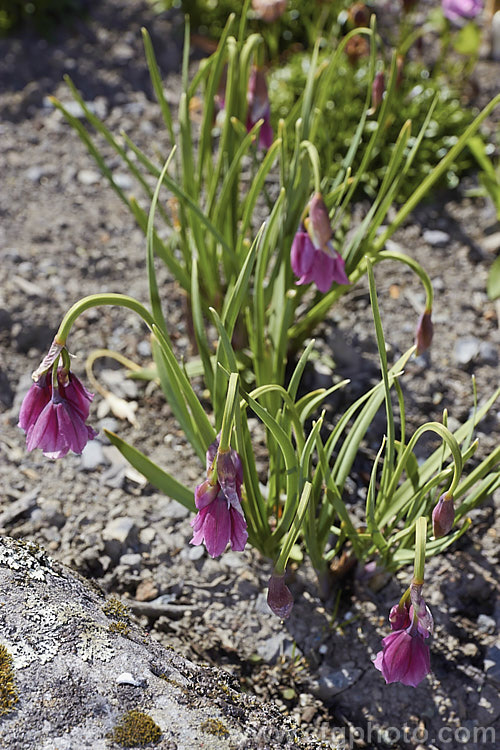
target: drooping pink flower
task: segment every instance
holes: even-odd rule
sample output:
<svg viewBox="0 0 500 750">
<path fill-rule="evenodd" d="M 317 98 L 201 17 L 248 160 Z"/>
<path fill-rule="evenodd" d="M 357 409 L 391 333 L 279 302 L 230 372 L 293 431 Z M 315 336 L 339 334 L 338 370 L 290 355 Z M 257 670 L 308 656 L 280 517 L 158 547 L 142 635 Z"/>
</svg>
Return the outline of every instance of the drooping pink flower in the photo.
<svg viewBox="0 0 500 750">
<path fill-rule="evenodd" d="M 295 284 L 300 285 L 314 282 L 320 292 L 325 293 L 329 291 L 334 281 L 340 284 L 350 284 L 349 280 L 345 272 L 345 264 L 341 255 L 335 251 L 331 242 L 332 231 L 327 210 L 321 195 L 317 192 L 308 206 L 309 216 L 304 219 L 304 224 L 295 235 L 292 245 L 290 258 L 292 270 L 299 279 Z"/>
<path fill-rule="evenodd" d="M 269 581 L 268 586 L 267 603 L 273 613 L 282 619 L 286 619 L 290 616 L 294 601 L 290 590 L 285 583 L 285 574 L 280 575 L 274 572 Z"/>
<path fill-rule="evenodd" d="M 18 424 L 26 433 L 26 444 L 28 452 L 40 447 L 45 456 L 53 459 L 63 457 L 71 450 L 76 453 L 80 454 L 88 441 L 96 437 L 97 433 L 89 426 L 85 424 L 93 397 L 74 374 L 60 367 L 57 372 L 57 387 L 52 387 L 47 374 L 43 373 L 26 394 L 21 407 Z"/>
<path fill-rule="evenodd" d="M 416 349 L 415 353 L 418 357 L 429 348 L 432 342 L 433 334 L 433 325 L 431 315 L 432 314 L 431 310 L 425 310 L 421 315 L 418 321 L 415 337 L 415 343 Z"/>
<path fill-rule="evenodd" d="M 483 5 L 482 0 L 442 0 L 442 8 L 444 16 L 453 22 L 460 23 L 465 19 L 473 19 L 481 12 Z"/>
<path fill-rule="evenodd" d="M 430 655 L 429 648 L 416 628 L 411 625 L 409 629 L 395 630 L 382 640 L 383 650 L 378 653 L 374 662 L 374 666 L 381 671 L 386 683 L 400 682 L 405 685 L 416 687 L 430 671 Z"/>
<path fill-rule="evenodd" d="M 235 450 L 218 451 L 219 438 L 209 446 L 206 454 L 207 464 L 207 479 L 195 488 L 195 502 L 198 512 L 191 522 L 193 529 L 193 537 L 190 543 L 196 545 L 204 543 L 209 554 L 213 557 L 220 556 L 229 542 L 233 551 L 243 551 L 248 537 L 246 529 L 246 522 L 241 504 L 241 488 L 243 481 L 243 472 L 240 457 Z"/>
<path fill-rule="evenodd" d="M 246 126 L 248 133 L 260 119 L 264 120 L 259 133 L 259 146 L 264 149 L 268 149 L 272 145 L 273 139 L 273 133 L 270 121 L 270 106 L 266 81 L 265 76 L 263 71 L 257 68 L 253 68 L 250 74 L 247 95 L 247 103 L 248 105 Z"/>
<path fill-rule="evenodd" d="M 433 632 L 433 621 L 432 616 L 421 594 L 421 585 L 412 584 L 410 588 L 412 604 L 396 605 L 392 607 L 389 617 L 391 624 L 392 632 L 382 640 L 382 651 L 378 652 L 374 661 L 374 665 L 382 674 L 387 684 L 395 682 L 400 682 L 405 685 L 416 687 L 430 672 L 430 651 L 426 640 Z"/>
<path fill-rule="evenodd" d="M 454 506 L 453 497 L 447 493 L 443 493 L 440 497 L 436 505 L 433 510 L 432 515 L 433 532 L 436 539 L 444 536 L 449 533 L 453 525 L 455 513 Z"/>
<path fill-rule="evenodd" d="M 27 433 L 31 430 L 44 408 L 51 399 L 52 388 L 45 374 L 44 373 L 36 383 L 35 381 L 24 398 L 20 409 L 18 426 L 22 428 Z"/>
</svg>

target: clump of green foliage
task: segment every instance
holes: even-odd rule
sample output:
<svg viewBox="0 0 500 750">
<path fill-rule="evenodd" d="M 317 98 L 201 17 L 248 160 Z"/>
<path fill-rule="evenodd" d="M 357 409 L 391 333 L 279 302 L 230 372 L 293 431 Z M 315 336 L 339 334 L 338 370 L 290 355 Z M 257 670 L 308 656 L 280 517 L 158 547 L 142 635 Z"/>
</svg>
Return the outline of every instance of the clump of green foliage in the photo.
<svg viewBox="0 0 500 750">
<path fill-rule="evenodd" d="M 217 719 L 210 718 L 203 722 L 199 727 L 205 732 L 211 734 L 218 737 L 226 737 L 229 733 L 226 727 L 223 722 Z"/>
<path fill-rule="evenodd" d="M 156 744 L 160 741 L 162 732 L 160 728 L 149 715 L 137 710 L 131 710 L 124 715 L 118 725 L 114 729 L 110 739 L 124 747 L 141 747 L 150 744 Z"/>
<path fill-rule="evenodd" d="M 423 124 L 431 103 L 439 91 L 439 99 L 421 146 L 396 197 L 396 202 L 404 202 L 455 143 L 474 118 L 474 111 L 463 106 L 456 91 L 442 80 L 434 80 L 421 64 L 410 63 L 404 66 L 402 82 L 393 99 L 385 136 L 379 143 L 365 172 L 361 177 L 359 189 L 371 198 L 375 196 L 384 176 L 399 133 L 406 120 L 412 120 L 412 135 L 417 134 Z M 361 119 L 365 103 L 365 94 L 369 79 L 369 62 L 367 58 L 353 66 L 344 55 L 337 69 L 316 135 L 316 144 L 325 176 L 335 179 L 352 140 L 352 135 Z M 273 125 L 276 130 L 280 117 L 289 121 L 300 114 L 294 107 L 304 91 L 311 62 L 311 54 L 301 53 L 291 57 L 286 65 L 272 70 L 269 75 L 269 92 Z M 441 180 L 441 186 L 456 188 L 461 175 L 473 166 L 471 154 L 464 150 L 457 157 Z M 376 114 L 366 121 L 363 137 L 364 143 L 368 142 L 376 125 Z M 356 173 L 363 157 L 363 149 L 358 149 L 352 171 Z M 325 51 L 321 57 L 326 61 L 330 53 Z M 410 138 L 408 149 L 414 144 Z"/>
<path fill-rule="evenodd" d="M 0 717 L 12 710 L 13 706 L 18 702 L 18 695 L 14 680 L 14 674 L 12 666 L 12 656 L 4 645 L 0 643 Z"/>
<path fill-rule="evenodd" d="M 47 33 L 53 25 L 59 23 L 73 14 L 83 12 L 86 0 L 2 0 L 0 10 L 0 36 L 4 35 L 16 28 L 28 23 L 33 24 L 40 33 Z"/>
</svg>

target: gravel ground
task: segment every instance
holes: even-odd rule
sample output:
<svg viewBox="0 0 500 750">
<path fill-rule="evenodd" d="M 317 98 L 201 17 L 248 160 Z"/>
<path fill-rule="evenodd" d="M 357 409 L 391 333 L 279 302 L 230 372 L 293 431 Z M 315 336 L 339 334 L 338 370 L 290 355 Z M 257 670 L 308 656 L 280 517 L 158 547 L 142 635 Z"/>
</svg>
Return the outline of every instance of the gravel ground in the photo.
<svg viewBox="0 0 500 750">
<path fill-rule="evenodd" d="M 427 595 L 437 624 L 431 655 L 432 673 L 418 689 L 385 684 L 370 662 L 387 630 L 387 613 L 408 583 L 408 569 L 374 587 L 355 576 L 341 581 L 336 614 L 317 598 L 313 571 L 305 564 L 289 582 L 296 602 L 290 619 L 283 625 L 268 610 L 264 597 L 271 564 L 250 549 L 211 560 L 201 548 L 191 548 L 188 512 L 158 493 L 127 467 L 103 435 L 102 427 L 114 429 L 188 484 L 199 483 L 202 471 L 157 389 L 136 385 L 107 363 L 98 376 L 138 404 L 136 428 L 114 419 L 96 397 L 91 420 L 101 433 L 82 454 L 51 463 L 35 452 L 28 455 L 16 424 L 20 402 L 65 310 L 80 296 L 103 290 L 126 291 L 147 303 L 144 238 L 97 170 L 78 138 L 45 98 L 50 94 L 72 101 L 60 77 L 67 71 L 114 133 L 123 127 L 139 145 L 152 154 L 164 146 L 160 116 L 151 94 L 140 42 L 140 25 L 150 29 L 171 102 L 177 101 L 181 30 L 177 16 L 156 16 L 139 0 L 97 2 L 91 17 L 57 33 L 51 43 L 26 35 L 0 42 L 0 153 L 3 166 L 0 188 L 0 344 L 3 356 L 0 361 L 0 533 L 44 544 L 52 556 L 97 581 L 107 592 L 124 597 L 150 634 L 196 660 L 224 667 L 241 680 L 242 689 L 269 699 L 332 749 L 345 735 L 361 747 L 477 748 L 495 746 L 485 729 L 500 731 L 500 664 L 498 584 L 499 493 L 474 512 L 472 529 L 447 554 L 429 562 Z M 487 271 L 500 245 L 500 229 L 490 202 L 467 198 L 464 189 L 459 193 L 438 195 L 416 211 L 393 240 L 428 270 L 435 288 L 435 339 L 431 355 L 411 360 L 404 379 L 411 427 L 450 412 L 450 425 L 467 418 L 472 403 L 471 374 L 475 374 L 480 401 L 486 399 L 498 385 L 499 309 L 485 295 Z M 324 384 L 333 357 L 338 375 L 353 380 L 344 398 L 352 398 L 377 376 L 375 343 L 366 286 L 361 283 L 337 306 L 318 334 L 319 358 L 306 386 Z M 112 348 L 144 365 L 150 360 L 149 336 L 139 321 L 128 312 L 108 310 L 87 313 L 75 324 L 70 343 L 76 372 L 83 376 L 86 355 L 96 347 Z M 420 286 L 406 270 L 388 264 L 375 270 L 391 361 L 411 343 L 415 322 L 424 302 Z M 179 353 L 190 352 L 181 294 L 162 269 L 159 274 L 166 315 Z M 497 406 L 478 431 L 482 456 L 498 444 L 500 413 Z M 491 94 L 496 70 L 483 60 L 477 80 L 480 98 Z M 133 187 L 117 161 L 109 163 L 126 191 Z M 365 444 L 367 457 L 379 446 L 375 430 Z M 354 491 L 365 467 L 361 462 L 352 476 Z"/>
</svg>

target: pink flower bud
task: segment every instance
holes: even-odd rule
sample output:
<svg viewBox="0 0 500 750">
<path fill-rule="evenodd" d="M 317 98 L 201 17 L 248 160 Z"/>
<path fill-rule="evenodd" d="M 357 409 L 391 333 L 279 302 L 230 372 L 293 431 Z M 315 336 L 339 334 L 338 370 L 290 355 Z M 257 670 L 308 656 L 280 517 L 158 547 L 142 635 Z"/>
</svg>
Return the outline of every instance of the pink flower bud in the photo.
<svg viewBox="0 0 500 750">
<path fill-rule="evenodd" d="M 453 497 L 444 492 L 439 499 L 432 513 L 433 531 L 435 538 L 440 538 L 449 533 L 453 525 L 455 513 L 454 508 Z"/>
<path fill-rule="evenodd" d="M 327 208 L 320 192 L 316 192 L 309 204 L 309 220 L 308 229 L 313 243 L 316 248 L 323 250 L 331 238 L 333 233 Z"/>
<path fill-rule="evenodd" d="M 290 615 L 294 601 L 291 592 L 284 582 L 285 576 L 274 573 L 269 580 L 268 589 L 267 602 L 273 613 L 282 619 L 287 619 Z"/>
<path fill-rule="evenodd" d="M 419 356 L 430 347 L 433 336 L 433 325 L 431 317 L 432 310 L 425 310 L 420 317 L 417 326 L 415 340 L 416 350 L 415 354 Z"/>
<path fill-rule="evenodd" d="M 248 85 L 247 98 L 248 107 L 246 128 L 248 133 L 259 120 L 263 119 L 264 121 L 260 129 L 259 138 L 259 146 L 264 149 L 269 149 L 273 141 L 273 133 L 270 121 L 270 106 L 267 85 L 265 75 L 263 71 L 253 67 L 251 72 Z"/>
<path fill-rule="evenodd" d="M 383 71 L 379 71 L 375 76 L 373 81 L 372 88 L 372 109 L 374 113 L 381 103 L 385 89 L 385 79 Z"/>
</svg>

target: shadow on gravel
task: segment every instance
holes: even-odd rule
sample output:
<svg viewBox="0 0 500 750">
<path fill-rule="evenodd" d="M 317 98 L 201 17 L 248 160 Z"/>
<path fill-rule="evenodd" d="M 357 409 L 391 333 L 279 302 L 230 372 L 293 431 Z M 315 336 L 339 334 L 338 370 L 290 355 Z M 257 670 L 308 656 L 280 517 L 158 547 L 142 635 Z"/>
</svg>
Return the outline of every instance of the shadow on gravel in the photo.
<svg viewBox="0 0 500 750">
<path fill-rule="evenodd" d="M 33 116 L 43 104 L 44 97 L 55 90 L 67 72 L 88 101 L 100 96 L 106 97 L 111 106 L 122 101 L 129 91 L 143 91 L 152 98 L 151 86 L 141 39 L 141 27 L 146 26 L 152 38 L 159 66 L 163 75 L 180 69 L 183 40 L 183 17 L 174 11 L 156 15 L 145 0 L 96 0 L 85 17 L 69 20 L 67 25 L 56 27 L 49 39 L 42 38 L 33 31 L 26 29 L 0 41 L 0 111 L 3 119 L 16 122 Z"/>
</svg>

